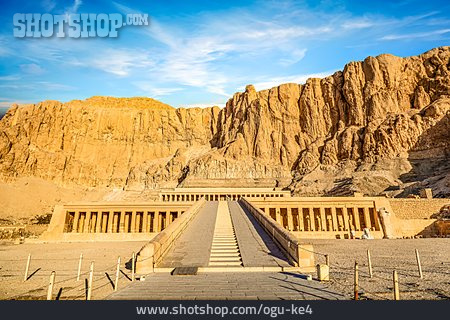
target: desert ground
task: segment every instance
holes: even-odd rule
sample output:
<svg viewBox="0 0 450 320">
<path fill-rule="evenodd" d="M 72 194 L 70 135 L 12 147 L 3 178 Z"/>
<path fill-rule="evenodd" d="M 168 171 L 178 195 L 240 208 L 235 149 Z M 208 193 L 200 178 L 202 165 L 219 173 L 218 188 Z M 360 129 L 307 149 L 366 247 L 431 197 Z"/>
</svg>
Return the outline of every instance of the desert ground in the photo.
<svg viewBox="0 0 450 320">
<path fill-rule="evenodd" d="M 399 279 L 400 299 L 411 300 L 423 300 L 450 299 L 450 238 L 426 238 L 420 239 L 346 240 L 308 240 L 314 247 L 316 253 L 316 263 L 325 263 L 325 257 L 319 253 L 329 254 L 330 263 L 330 287 L 353 298 L 354 265 L 357 260 L 359 268 L 359 282 L 361 299 L 386 300 L 393 300 L 393 269 L 397 270 Z M 423 279 L 420 279 L 414 249 L 418 249 L 422 266 Z M 368 248 L 370 250 L 373 272 L 373 278 L 369 277 L 367 252 Z"/>
<path fill-rule="evenodd" d="M 353 294 L 353 272 L 355 259 L 359 262 L 360 286 L 361 299 L 393 299 L 392 271 L 396 269 L 399 275 L 400 299 L 450 299 L 450 253 L 448 249 L 450 245 L 450 239 L 431 238 L 425 239 L 374 240 L 307 240 L 314 245 L 317 263 L 325 263 L 325 258 L 319 253 L 328 254 L 330 258 L 330 279 L 329 286 L 334 290 L 345 293 L 350 299 Z M 122 258 L 119 289 L 130 284 L 131 271 L 125 267 L 133 252 L 137 252 L 145 242 L 125 242 L 37 243 L 14 244 L 10 241 L 2 241 L 0 245 L 0 299 L 46 299 L 50 271 L 56 271 L 56 281 L 53 293 L 53 298 L 85 300 L 85 282 L 88 277 L 90 262 L 94 261 L 94 279 L 92 299 L 103 299 L 114 291 L 108 276 L 114 282 L 118 255 Z M 419 249 L 424 278 L 419 279 L 414 249 Z M 368 272 L 366 250 L 371 250 L 373 270 L 373 279 L 369 277 Z M 28 281 L 23 281 L 26 262 L 29 252 L 32 256 Z M 81 281 L 76 281 L 78 264 L 80 253 L 84 254 Z"/>
<path fill-rule="evenodd" d="M 10 241 L 2 241 L 0 245 L 0 299 L 46 299 L 50 275 L 52 271 L 56 272 L 54 291 L 54 300 L 58 295 L 58 299 L 75 299 L 82 300 L 86 299 L 85 282 L 89 275 L 90 263 L 94 260 L 94 271 L 92 299 L 102 299 L 113 292 L 113 286 L 108 277 L 114 282 L 115 278 L 118 256 L 121 256 L 121 270 L 119 282 L 119 288 L 131 283 L 131 271 L 124 266 L 130 259 L 133 252 L 137 252 L 146 242 L 108 242 L 58 243 L 28 243 L 17 245 Z M 31 259 L 28 280 L 24 282 L 24 274 L 27 258 L 31 252 Z M 83 259 L 80 281 L 77 281 L 77 275 L 80 253 L 84 254 Z"/>
</svg>

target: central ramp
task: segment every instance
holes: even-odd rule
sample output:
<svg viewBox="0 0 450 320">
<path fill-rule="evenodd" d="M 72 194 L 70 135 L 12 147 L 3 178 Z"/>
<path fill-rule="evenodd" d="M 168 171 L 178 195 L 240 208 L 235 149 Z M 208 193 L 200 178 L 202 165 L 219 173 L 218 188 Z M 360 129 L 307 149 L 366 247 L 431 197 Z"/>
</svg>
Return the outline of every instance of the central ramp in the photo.
<svg viewBox="0 0 450 320">
<path fill-rule="evenodd" d="M 215 226 L 218 204 L 218 202 L 211 201 L 206 203 L 200 210 L 195 217 L 177 240 L 169 251 L 164 257 L 157 267 L 162 268 L 193 267 L 199 267 L 208 266 L 210 255 L 211 243 L 212 243 Z"/>
<path fill-rule="evenodd" d="M 224 201 L 219 201 L 213 239 L 209 264 L 209 266 L 219 266 L 223 267 L 230 266 L 242 266 L 242 262 L 236 237 L 228 205 L 228 203 Z"/>
<path fill-rule="evenodd" d="M 255 218 L 244 208 L 237 201 L 230 201 L 228 204 L 235 229 L 244 267 L 289 267 L 290 265 L 286 257 L 280 250 L 273 240 L 264 230 Z"/>
</svg>

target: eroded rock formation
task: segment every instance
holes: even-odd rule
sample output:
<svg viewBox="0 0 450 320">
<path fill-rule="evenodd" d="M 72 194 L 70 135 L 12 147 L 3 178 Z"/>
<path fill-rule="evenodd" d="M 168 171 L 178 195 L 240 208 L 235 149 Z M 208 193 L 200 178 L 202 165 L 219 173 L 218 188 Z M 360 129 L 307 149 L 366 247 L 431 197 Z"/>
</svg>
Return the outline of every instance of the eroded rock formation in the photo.
<svg viewBox="0 0 450 320">
<path fill-rule="evenodd" d="M 128 99 L 93 97 L 84 101 L 74 101 L 64 104 L 54 101 L 47 101 L 34 105 L 14 106 L 0 122 L 0 173 L 3 181 L 22 176 L 36 176 L 62 184 L 135 188 L 157 188 L 166 186 L 222 183 L 241 186 L 249 181 L 260 181 L 264 184 L 285 186 L 300 194 L 347 194 L 357 190 L 371 195 L 387 191 L 395 195 L 425 187 L 432 187 L 436 196 L 450 195 L 450 47 L 441 47 L 414 57 L 403 58 L 387 55 L 366 58 L 363 62 L 350 62 L 343 70 L 323 79 L 308 79 L 305 84 L 284 84 L 274 88 L 257 92 L 251 84 L 243 92 L 235 94 L 227 103 L 225 109 L 213 108 L 176 109 L 149 98 L 132 98 Z"/>
</svg>

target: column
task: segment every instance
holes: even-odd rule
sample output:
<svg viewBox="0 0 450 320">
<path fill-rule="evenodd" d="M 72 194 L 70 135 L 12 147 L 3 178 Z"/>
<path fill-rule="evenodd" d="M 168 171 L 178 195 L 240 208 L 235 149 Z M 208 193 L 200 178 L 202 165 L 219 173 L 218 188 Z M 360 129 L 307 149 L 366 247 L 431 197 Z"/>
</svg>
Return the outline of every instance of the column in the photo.
<svg viewBox="0 0 450 320">
<path fill-rule="evenodd" d="M 359 209 L 356 207 L 353 208 L 355 226 L 355 230 L 359 231 L 361 230 L 361 226 L 359 216 Z"/>
<path fill-rule="evenodd" d="M 316 225 L 315 218 L 314 208 L 309 208 L 309 213 L 311 228 L 312 231 L 317 231 Z"/>
<path fill-rule="evenodd" d="M 327 231 L 327 222 L 325 214 L 325 208 L 323 207 L 321 207 L 319 208 L 320 212 L 320 217 L 321 223 L 320 223 L 322 231 Z"/>
<path fill-rule="evenodd" d="M 113 231 L 113 219 L 114 213 L 113 211 L 109 211 L 108 214 L 107 231 L 108 233 L 112 233 Z"/>
<path fill-rule="evenodd" d="M 91 213 L 90 211 L 86 211 L 86 217 L 84 223 L 83 233 L 89 233 L 90 229 L 89 231 L 91 217 Z"/>
<path fill-rule="evenodd" d="M 333 231 L 337 231 L 339 230 L 338 225 L 337 218 L 336 209 L 333 205 L 333 207 L 331 207 L 331 212 L 333 228 L 332 229 Z"/>
<path fill-rule="evenodd" d="M 135 218 L 134 228 L 134 232 L 139 233 L 140 228 L 139 228 L 141 221 L 141 216 L 139 212 L 134 212 Z"/>
<path fill-rule="evenodd" d="M 380 224 L 379 216 L 378 215 L 378 211 L 377 213 L 376 208 L 371 208 L 370 207 L 369 212 L 372 211 L 371 215 L 372 214 L 373 215 L 375 223 L 375 227 L 374 225 L 376 231 L 378 231 L 382 230 Z"/>
<path fill-rule="evenodd" d="M 342 212 L 344 227 L 344 231 L 348 231 L 350 230 L 349 225 L 349 216 L 347 210 L 347 208 L 345 207 L 343 208 L 339 208 L 343 211 Z"/>
<path fill-rule="evenodd" d="M 305 230 L 304 226 L 303 213 L 303 209 L 304 208 L 300 207 L 298 209 L 298 221 L 299 231 L 303 231 Z"/>
<path fill-rule="evenodd" d="M 368 207 L 365 207 L 363 208 L 364 212 L 364 216 L 365 224 L 366 228 L 371 229 L 371 222 L 370 218 L 369 211 Z"/>
<path fill-rule="evenodd" d="M 326 215 L 326 231 L 333 231 L 333 226 L 332 219 L 331 215 Z"/>
<path fill-rule="evenodd" d="M 86 216 L 86 213 L 84 212 L 80 212 L 80 216 L 78 230 L 79 233 L 83 233 L 84 232 L 84 228 Z"/>
<path fill-rule="evenodd" d="M 287 213 L 288 227 L 289 231 L 293 231 L 294 229 L 293 219 L 292 208 L 288 207 L 287 209 Z"/>
<path fill-rule="evenodd" d="M 96 228 L 95 232 L 97 233 L 101 233 L 102 223 L 102 213 L 103 212 L 99 211 L 98 210 L 97 215 Z"/>
<path fill-rule="evenodd" d="M 164 214 L 164 218 L 167 218 L 165 216 L 166 216 L 166 212 L 159 212 L 159 217 L 158 215 L 159 220 L 158 218 L 159 231 L 162 231 L 164 226 L 165 229 L 166 227 L 166 225 L 163 226 L 163 214 Z M 164 219 L 165 220 L 167 219 Z"/>
<path fill-rule="evenodd" d="M 155 233 L 159 232 L 159 212 L 157 211 L 155 211 L 153 217 L 153 232 L 155 232 Z"/>
<path fill-rule="evenodd" d="M 136 211 L 131 211 L 131 232 L 136 232 Z"/>
<path fill-rule="evenodd" d="M 147 212 L 145 211 L 143 212 L 142 213 L 142 231 L 143 233 L 147 233 L 148 232 L 147 229 L 148 220 L 147 216 Z"/>
<path fill-rule="evenodd" d="M 93 214 L 91 211 L 91 216 L 90 231 L 88 232 L 95 233 L 97 225 L 96 226 L 97 222 L 97 218 L 98 214 L 97 213 Z"/>
<path fill-rule="evenodd" d="M 74 218 L 73 226 L 72 231 L 74 233 L 76 233 L 78 228 L 79 220 L 80 216 L 80 212 L 79 211 L 75 211 Z"/>
<path fill-rule="evenodd" d="M 119 224 L 119 220 L 120 214 L 118 211 L 116 215 L 116 213 L 114 213 L 113 218 L 113 233 L 117 233 Z"/>
<path fill-rule="evenodd" d="M 169 211 L 168 210 L 165 214 L 165 228 L 166 228 L 170 225 L 171 221 L 171 219 L 172 213 Z"/>
<path fill-rule="evenodd" d="M 102 212 L 102 227 L 101 231 L 102 233 L 106 233 L 107 231 L 107 225 L 108 219 L 107 214 L 109 213 L 105 212 Z"/>
<path fill-rule="evenodd" d="M 276 212 L 276 220 L 279 224 L 283 226 L 283 223 L 280 211 L 280 208 L 277 207 L 275 210 Z"/>
<path fill-rule="evenodd" d="M 125 211 L 121 211 L 120 213 L 119 228 L 119 233 L 124 233 L 125 231 L 125 216 L 126 212 Z"/>
</svg>

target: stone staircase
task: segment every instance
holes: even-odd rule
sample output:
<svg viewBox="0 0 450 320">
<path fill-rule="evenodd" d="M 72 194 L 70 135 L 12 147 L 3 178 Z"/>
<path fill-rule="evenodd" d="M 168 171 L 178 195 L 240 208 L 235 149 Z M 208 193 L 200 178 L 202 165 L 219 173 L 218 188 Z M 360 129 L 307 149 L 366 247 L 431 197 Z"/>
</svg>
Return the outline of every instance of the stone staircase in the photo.
<svg viewBox="0 0 450 320">
<path fill-rule="evenodd" d="M 228 205 L 227 201 L 220 201 L 218 205 L 217 215 L 213 237 L 209 262 L 209 266 L 221 267 L 234 266 L 243 266 L 240 252 Z"/>
</svg>

